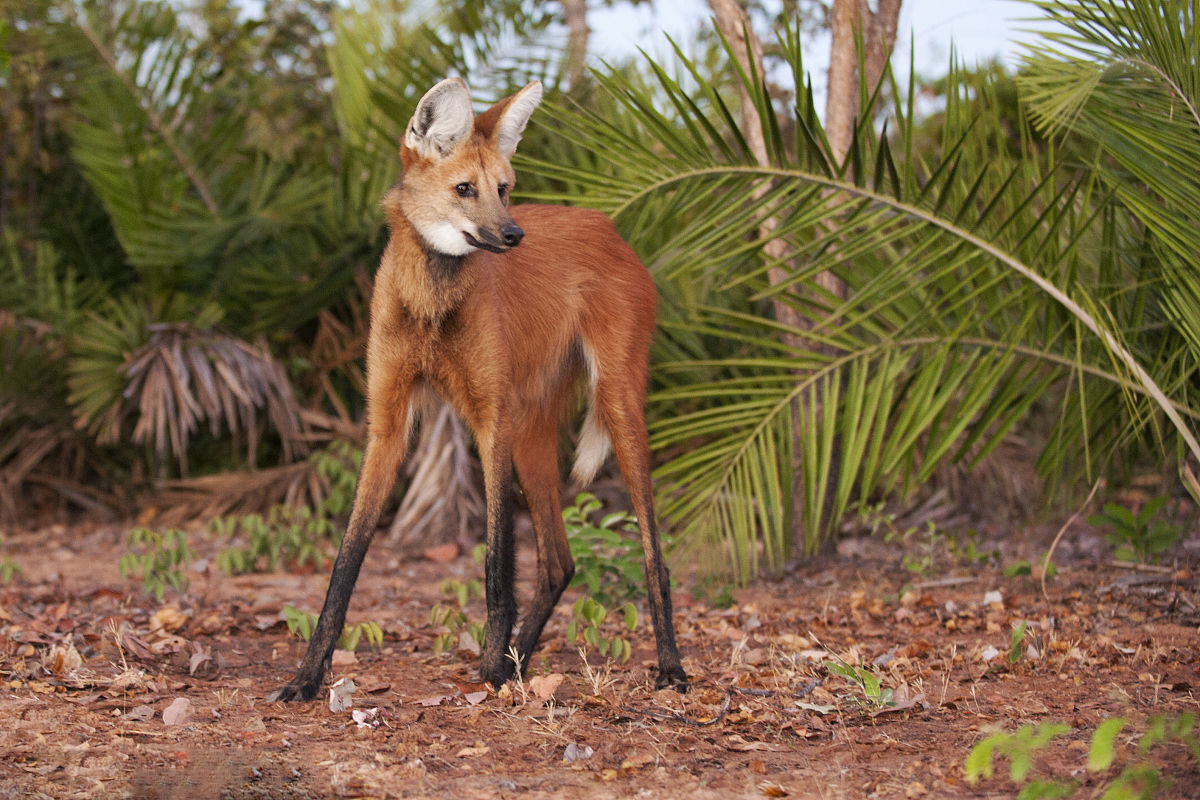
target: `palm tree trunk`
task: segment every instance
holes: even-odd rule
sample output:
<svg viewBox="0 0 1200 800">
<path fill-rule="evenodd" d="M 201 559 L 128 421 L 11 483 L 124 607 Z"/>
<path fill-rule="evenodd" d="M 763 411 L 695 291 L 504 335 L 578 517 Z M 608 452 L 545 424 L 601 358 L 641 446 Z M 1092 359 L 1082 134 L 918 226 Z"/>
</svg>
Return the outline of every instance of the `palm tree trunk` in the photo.
<svg viewBox="0 0 1200 800">
<path fill-rule="evenodd" d="M 834 0 L 832 12 L 832 45 L 826 113 L 826 130 L 834 156 L 840 162 L 844 159 L 852 141 L 858 109 L 856 26 L 865 25 L 864 38 L 866 42 L 865 68 L 873 89 L 881 78 L 894 42 L 901 0 L 880 0 L 878 11 L 872 12 L 865 0 Z M 741 5 L 735 0 L 709 0 L 717 23 L 744 71 L 749 75 L 764 75 L 762 48 Z M 816 409 L 807 406 L 798 397 L 791 407 L 793 450 L 792 479 L 792 518 L 796 532 L 794 544 L 812 543 L 817 531 L 799 531 L 803 503 L 803 477 L 801 466 L 802 421 L 811 418 Z M 766 166 L 771 162 L 763 134 L 761 117 L 747 87 L 739 83 L 743 130 L 748 146 L 758 164 Z M 768 215 L 760 225 L 759 234 L 765 241 L 763 251 L 774 265 L 768 271 L 769 284 L 776 287 L 787 280 L 789 271 L 786 267 L 790 252 L 787 243 L 774 235 L 778 220 Z M 773 303 L 776 320 L 796 330 L 810 330 L 817 321 L 802 315 L 791 305 L 776 298 Z M 845 298 L 845 283 L 829 270 L 815 276 L 814 283 L 834 298 Z M 784 343 L 792 347 L 805 346 L 804 337 L 789 332 L 783 336 Z M 828 508 L 832 503 L 833 488 L 838 482 L 834 474 L 822 503 Z M 770 187 L 765 181 L 755 197 L 760 198 Z M 836 472 L 838 467 L 836 454 L 832 468 Z"/>
<path fill-rule="evenodd" d="M 565 19 L 568 30 L 566 74 L 568 87 L 577 88 L 586 67 L 586 58 L 590 31 L 587 21 L 587 0 L 563 0 Z"/>
<path fill-rule="evenodd" d="M 856 32 L 861 33 L 864 49 L 863 62 L 868 92 L 874 91 L 880 81 L 894 45 L 902 0 L 878 0 L 878 10 L 872 12 L 866 0 L 834 0 L 830 18 L 832 43 L 827 85 L 825 131 L 834 155 L 841 162 L 849 150 L 859 110 L 858 58 Z"/>
<path fill-rule="evenodd" d="M 734 0 L 709 0 L 717 24 L 747 75 L 763 75 L 762 47 L 743 8 Z M 790 410 L 792 429 L 792 506 L 790 512 L 797 542 L 802 544 L 806 538 L 797 524 L 802 519 L 803 477 L 800 465 L 802 419 L 806 416 L 798 397 L 792 402 Z M 746 86 L 738 82 L 743 125 L 742 130 L 751 153 L 759 165 L 768 166 L 771 162 L 763 133 L 762 118 Z M 760 225 L 759 236 L 765 241 L 763 252 L 774 265 L 768 269 L 768 281 L 771 286 L 778 286 L 788 278 L 789 270 L 785 267 L 790 255 L 790 248 L 784 240 L 775 236 L 778 220 L 772 216 L 766 216 Z M 772 304 L 776 320 L 796 331 L 811 327 L 811 321 L 802 316 L 793 306 L 779 299 L 773 299 Z M 783 340 L 788 346 L 798 348 L 804 345 L 804 338 L 792 333 L 783 333 Z M 755 193 L 755 199 L 761 198 L 771 187 L 765 180 Z"/>
</svg>

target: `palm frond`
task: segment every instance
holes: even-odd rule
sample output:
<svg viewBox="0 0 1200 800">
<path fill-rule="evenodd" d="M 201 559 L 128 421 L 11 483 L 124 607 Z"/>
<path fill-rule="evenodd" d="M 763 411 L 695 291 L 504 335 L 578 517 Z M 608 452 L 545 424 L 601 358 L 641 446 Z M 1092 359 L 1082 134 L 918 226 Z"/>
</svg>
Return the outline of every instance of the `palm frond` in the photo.
<svg viewBox="0 0 1200 800">
<path fill-rule="evenodd" d="M 1104 272 L 1090 248 L 1118 223 L 1101 213 L 1106 197 L 1089 177 L 1074 175 L 1021 144 L 1014 153 L 995 146 L 1010 141 L 1006 121 L 977 112 L 960 98 L 988 89 L 951 75 L 940 154 L 933 161 L 904 144 L 913 140 L 911 115 L 896 114 L 892 136 L 861 124 L 845 164 L 835 165 L 803 94 L 789 125 L 795 140 L 776 145 L 773 165 L 752 164 L 717 86 L 687 92 L 660 66 L 653 67 L 658 82 L 648 89 L 611 72 L 597 78 L 622 110 L 607 117 L 556 109 L 554 127 L 577 147 L 620 155 L 621 163 L 531 164 L 533 168 L 573 188 L 559 199 L 586 199 L 610 212 L 655 274 L 665 298 L 653 405 L 652 445 L 665 460 L 657 473 L 661 510 L 685 546 L 722 544 L 726 568 L 743 580 L 764 564 L 776 568 L 787 558 L 797 528 L 807 548 L 836 528 L 845 509 L 888 493 L 902 496 L 946 463 L 981 460 L 1027 419 L 1033 405 L 1057 399 L 1066 412 L 1047 447 L 1060 466 L 1078 458 L 1080 438 L 1092 446 L 1081 468 L 1101 471 L 1122 445 L 1147 440 L 1200 455 L 1194 415 L 1162 355 L 1146 353 L 1122 322 L 1141 324 L 1146 291 L 1093 282 Z M 789 303 L 806 323 L 795 329 L 772 317 L 766 299 Z M 849 287 L 845 300 L 819 291 L 812 279 L 828 270 Z M 763 221 L 791 254 L 781 263 L 764 257 Z M 751 86 L 767 126 L 780 115 L 761 85 Z M 1093 430 L 1091 411 L 1104 404 L 1118 415 L 1103 431 Z M 689 81 L 707 83 L 697 67 L 678 56 Z M 793 517 L 793 473 L 801 475 L 798 519 Z M 765 274 L 772 267 L 786 270 L 786 280 L 769 286 Z M 1116 423 L 1122 436 L 1106 435 Z"/>
<path fill-rule="evenodd" d="M 220 436 L 224 429 L 244 440 L 247 462 L 255 463 L 262 434 L 268 424 L 278 433 L 284 461 L 305 449 L 299 427 L 300 411 L 284 370 L 262 346 L 254 347 L 237 338 L 199 325 L 157 322 L 153 310 L 133 302 L 114 302 L 106 315 L 93 315 L 77 336 L 70 365 L 71 400 L 79 425 L 93 433 L 101 443 L 114 443 L 127 437 L 132 442 L 152 447 L 160 465 L 174 457 L 181 475 L 188 474 L 188 454 L 191 438 L 205 422 L 212 436 Z M 133 419 L 131 430 L 125 423 Z"/>
<path fill-rule="evenodd" d="M 1196 261 L 1200 246 L 1200 93 L 1200 82 L 1195 65 L 1200 57 L 1200 26 L 1194 1 L 1151 2 L 1147 0 L 1068 0 L 1036 3 L 1059 26 L 1027 51 L 1021 79 L 1035 121 L 1051 134 L 1077 136 L 1096 145 L 1095 170 L 1145 232 L 1126 231 L 1116 246 L 1151 250 L 1153 265 L 1149 279 L 1158 282 L 1159 309 L 1171 326 L 1185 334 L 1188 345 L 1183 369 L 1194 373 L 1200 363 L 1200 283 L 1197 279 Z"/>
</svg>

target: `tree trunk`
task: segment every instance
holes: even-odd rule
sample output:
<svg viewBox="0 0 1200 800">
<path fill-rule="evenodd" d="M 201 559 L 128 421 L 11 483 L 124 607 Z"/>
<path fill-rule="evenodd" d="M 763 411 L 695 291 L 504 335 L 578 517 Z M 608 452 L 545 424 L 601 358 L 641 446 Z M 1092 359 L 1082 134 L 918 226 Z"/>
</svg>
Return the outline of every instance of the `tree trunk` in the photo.
<svg viewBox="0 0 1200 800">
<path fill-rule="evenodd" d="M 710 0 L 710 4 L 721 32 L 729 42 L 743 70 L 748 74 L 763 75 L 763 57 L 761 44 L 754 32 L 744 11 L 736 0 Z M 771 162 L 763 133 L 762 119 L 747 88 L 739 82 L 738 87 L 743 122 L 742 133 L 753 156 L 760 166 L 769 166 Z M 788 273 L 782 262 L 789 254 L 787 244 L 773 235 L 777 225 L 777 219 L 767 216 L 760 226 L 760 235 L 766 242 L 763 249 L 768 257 L 781 265 L 770 268 L 767 278 L 773 287 L 786 279 Z M 779 321 L 798 328 L 805 327 L 805 320 L 788 304 L 774 300 L 774 310 Z M 754 197 L 759 198 L 769 190 L 769 184 L 765 180 Z"/>
<path fill-rule="evenodd" d="M 836 161 L 843 161 L 853 139 L 854 126 L 859 112 L 855 29 L 865 21 L 870 25 L 863 33 L 865 45 L 865 67 L 873 89 L 880 79 L 894 43 L 901 0 L 879 0 L 877 12 L 871 12 L 866 0 L 834 0 L 832 11 L 832 44 L 826 114 L 826 131 Z M 746 74 L 764 75 L 762 48 L 741 5 L 735 0 L 709 0 L 717 23 Z M 798 544 L 807 539 L 799 528 L 803 506 L 803 477 L 800 460 L 803 420 L 818 409 L 806 408 L 799 399 L 792 406 L 793 441 L 792 514 Z M 771 164 L 762 130 L 762 119 L 747 88 L 739 85 L 744 137 L 756 161 L 763 166 Z M 773 286 L 779 285 L 788 278 L 787 262 L 790 250 L 786 242 L 774 235 L 778 220 L 768 215 L 760 225 L 759 234 L 766 241 L 762 251 L 776 265 L 768 270 L 768 281 Z M 776 319 L 798 331 L 812 329 L 815 321 L 803 316 L 785 302 L 776 299 L 773 303 Z M 835 274 L 826 270 L 815 277 L 814 283 L 834 298 L 845 298 L 846 286 Z M 784 334 L 783 340 L 788 346 L 799 347 L 806 343 L 800 334 Z M 828 518 L 833 498 L 831 490 L 822 500 Z M 835 453 L 831 486 L 837 485 L 838 460 Z M 769 183 L 764 181 L 757 197 L 769 190 Z"/>
<path fill-rule="evenodd" d="M 585 71 L 587 51 L 590 32 L 587 21 L 587 0 L 563 0 L 563 4 L 568 32 L 566 63 L 566 75 L 567 83 L 570 88 L 576 88 Z"/>
<path fill-rule="evenodd" d="M 853 135 L 853 130 L 858 111 L 857 54 L 854 33 L 858 0 L 833 0 L 830 17 L 831 35 L 831 49 L 827 83 L 825 130 L 834 158 L 840 163 L 848 152 Z"/>
<path fill-rule="evenodd" d="M 857 31 L 861 33 L 864 50 L 863 58 L 868 94 L 877 87 L 894 46 L 902 0 L 878 0 L 878 10 L 872 12 L 866 0 L 833 0 L 831 15 L 831 52 L 827 88 L 825 129 L 833 154 L 840 163 L 849 149 L 859 110 L 859 96 L 858 55 L 855 37 Z"/>
<path fill-rule="evenodd" d="M 720 30 L 732 48 L 741 68 L 748 75 L 764 76 L 762 48 L 745 12 L 735 0 L 709 0 Z M 801 422 L 805 415 L 798 397 L 790 406 L 793 456 L 791 488 L 793 505 L 788 511 L 791 515 L 794 539 L 804 540 L 803 535 L 796 535 L 803 510 L 803 476 L 798 456 L 802 452 Z M 742 133 L 758 165 L 769 166 L 771 162 L 763 133 L 762 118 L 747 87 L 738 81 L 738 88 L 743 122 Z M 788 279 L 789 271 L 786 265 L 792 252 L 784 240 L 775 236 L 778 220 L 768 214 L 759 225 L 759 235 L 764 241 L 763 252 L 774 265 L 768 269 L 768 283 L 776 287 Z M 801 315 L 794 307 L 779 299 L 772 299 L 772 305 L 776 320 L 797 331 L 809 329 L 812 322 Z M 796 333 L 783 333 L 782 340 L 790 347 L 799 348 L 804 345 L 804 338 Z M 770 181 L 764 180 L 755 193 L 756 200 L 770 190 Z"/>
</svg>

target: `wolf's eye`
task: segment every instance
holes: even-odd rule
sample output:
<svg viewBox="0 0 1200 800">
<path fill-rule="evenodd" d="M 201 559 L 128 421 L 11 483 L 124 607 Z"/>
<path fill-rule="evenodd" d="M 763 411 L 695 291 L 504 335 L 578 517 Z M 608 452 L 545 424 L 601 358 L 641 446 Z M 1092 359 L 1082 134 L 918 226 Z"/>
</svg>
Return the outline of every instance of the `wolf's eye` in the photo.
<svg viewBox="0 0 1200 800">
<path fill-rule="evenodd" d="M 472 184 L 465 182 L 455 185 L 455 190 L 458 196 L 465 198 L 476 197 L 477 193 Z"/>
<path fill-rule="evenodd" d="M 509 187 L 507 183 L 501 183 L 498 187 L 498 194 L 501 200 L 506 198 L 508 194 Z"/>
</svg>

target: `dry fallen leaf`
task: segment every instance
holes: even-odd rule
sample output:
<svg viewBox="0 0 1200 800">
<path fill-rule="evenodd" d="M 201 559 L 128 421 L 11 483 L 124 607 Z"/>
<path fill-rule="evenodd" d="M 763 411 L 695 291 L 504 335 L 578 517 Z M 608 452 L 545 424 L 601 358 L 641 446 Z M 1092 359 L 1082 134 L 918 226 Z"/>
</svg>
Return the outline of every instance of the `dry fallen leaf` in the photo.
<svg viewBox="0 0 1200 800">
<path fill-rule="evenodd" d="M 155 710 L 151 706 L 143 704 L 135 707 L 122 717 L 127 720 L 138 721 L 144 722 L 152 719 L 155 715 Z"/>
<path fill-rule="evenodd" d="M 450 699 L 450 695 L 440 695 L 413 701 L 418 705 L 425 707 L 439 706 L 444 702 Z"/>
<path fill-rule="evenodd" d="M 139 687 L 145 682 L 146 674 L 142 669 L 130 668 L 124 671 L 113 679 L 109 685 L 110 693 L 113 691 L 128 690 L 132 687 Z"/>
<path fill-rule="evenodd" d="M 550 700 L 553 696 L 558 687 L 562 684 L 565 676 L 559 673 L 550 673 L 552 674 L 535 676 L 529 680 L 529 686 L 530 690 L 538 700 L 545 701 Z"/>
<path fill-rule="evenodd" d="M 448 543 L 428 548 L 423 551 L 424 558 L 437 563 L 444 563 L 452 561 L 458 557 L 459 553 L 459 545 L 455 542 Z"/>
<path fill-rule="evenodd" d="M 352 695 L 356 688 L 354 681 L 348 678 L 341 678 L 330 687 L 329 702 L 330 711 L 336 713 L 348 710 L 353 707 L 353 700 Z"/>
<path fill-rule="evenodd" d="M 169 655 L 187 650 L 190 643 L 182 637 L 174 634 L 160 632 L 156 635 L 160 637 L 149 646 L 150 651 L 158 656 Z"/>
<path fill-rule="evenodd" d="M 744 739 L 742 736 L 735 734 L 727 737 L 725 743 L 725 747 L 731 751 L 740 752 L 765 751 L 768 752 L 783 752 L 788 750 L 789 748 L 783 745 L 759 741 L 752 741 Z"/>
<path fill-rule="evenodd" d="M 594 752 L 590 746 L 585 745 L 581 747 L 573 741 L 566 746 L 564 753 L 564 760 L 568 763 L 573 763 L 590 758 Z"/>
<path fill-rule="evenodd" d="M 177 631 L 187 622 L 188 617 L 176 605 L 168 605 L 160 608 L 150 617 L 149 626 L 151 636 L 159 636 Z"/>
<path fill-rule="evenodd" d="M 178 726 L 183 725 L 190 721 L 192 717 L 192 705 L 190 700 L 184 697 L 178 697 L 163 712 L 163 721 L 166 726 Z"/>
<path fill-rule="evenodd" d="M 359 729 L 366 728 L 373 729 L 379 726 L 380 722 L 378 715 L 380 710 L 378 706 L 367 710 L 356 709 L 352 711 L 352 717 Z"/>
<path fill-rule="evenodd" d="M 474 706 L 486 700 L 488 693 L 487 691 L 479 691 L 466 693 L 463 696 L 469 705 Z"/>
<path fill-rule="evenodd" d="M 198 668 L 207 662 L 212 661 L 211 647 L 198 648 L 189 659 L 189 675 L 195 675 Z"/>
<path fill-rule="evenodd" d="M 632 771 L 648 765 L 654 763 L 656 759 L 654 754 L 644 751 L 635 751 L 623 760 L 620 765 L 621 771 Z"/>
<path fill-rule="evenodd" d="M 474 656 L 479 656 L 481 652 L 480 645 L 468 629 L 465 628 L 460 632 L 457 647 L 457 652 L 464 653 Z"/>
<path fill-rule="evenodd" d="M 50 649 L 43 661 L 45 668 L 54 674 L 61 676 L 69 673 L 82 665 L 82 658 L 72 643 L 68 643 L 65 647 L 61 645 L 56 645 Z"/>
<path fill-rule="evenodd" d="M 456 753 L 456 757 L 461 758 L 482 756 L 490 753 L 490 747 L 486 746 L 483 742 L 477 742 L 475 746 L 465 747 L 461 749 Z"/>
</svg>

